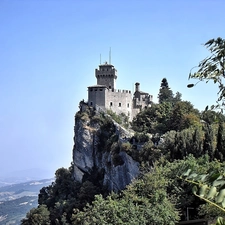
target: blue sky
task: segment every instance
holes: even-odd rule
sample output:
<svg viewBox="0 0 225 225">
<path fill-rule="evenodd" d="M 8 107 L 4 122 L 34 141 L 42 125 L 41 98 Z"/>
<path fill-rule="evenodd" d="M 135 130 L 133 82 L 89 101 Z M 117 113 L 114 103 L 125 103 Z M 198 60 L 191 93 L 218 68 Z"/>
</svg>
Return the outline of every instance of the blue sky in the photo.
<svg viewBox="0 0 225 225">
<path fill-rule="evenodd" d="M 156 103 L 161 80 L 166 77 L 173 92 L 181 92 L 184 100 L 191 101 L 195 107 L 201 110 L 208 104 L 213 104 L 216 99 L 217 88 L 212 84 L 199 83 L 194 89 L 187 89 L 189 70 L 210 53 L 201 45 L 212 38 L 220 37 L 225 38 L 225 19 L 224 15 L 225 1 L 221 0 L 128 0 L 65 0 L 0 0 L 0 104 L 0 176 L 17 171 L 40 168 L 45 171 L 44 177 L 53 177 L 56 169 L 62 167 L 69 167 L 72 159 L 74 116 L 78 109 L 79 100 L 87 99 L 87 86 L 96 84 L 94 73 L 100 62 L 100 53 L 102 61 L 108 61 L 109 47 L 112 51 L 111 62 L 118 71 L 117 88 L 133 90 L 134 82 L 140 82 L 141 90 L 151 93 Z"/>
</svg>

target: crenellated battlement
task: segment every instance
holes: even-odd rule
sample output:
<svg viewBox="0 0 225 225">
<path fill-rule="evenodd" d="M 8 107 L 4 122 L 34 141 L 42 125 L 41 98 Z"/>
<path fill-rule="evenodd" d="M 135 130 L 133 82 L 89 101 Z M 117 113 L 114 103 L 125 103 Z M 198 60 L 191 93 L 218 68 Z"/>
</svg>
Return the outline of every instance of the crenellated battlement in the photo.
<svg viewBox="0 0 225 225">
<path fill-rule="evenodd" d="M 131 91 L 129 90 L 115 89 L 110 89 L 106 87 L 102 86 L 98 85 L 100 86 L 95 85 L 97 86 L 92 86 L 88 87 L 90 92 L 95 91 L 103 91 L 105 88 L 108 92 L 121 93 L 126 93 L 131 94 Z"/>
<path fill-rule="evenodd" d="M 123 93 L 127 93 L 131 94 L 131 91 L 129 90 L 113 89 L 108 89 L 108 92 Z"/>
<path fill-rule="evenodd" d="M 99 75 L 108 75 L 112 74 L 113 75 L 117 75 L 117 70 L 114 68 L 106 68 L 104 69 L 95 69 L 95 72 L 96 76 Z"/>
</svg>

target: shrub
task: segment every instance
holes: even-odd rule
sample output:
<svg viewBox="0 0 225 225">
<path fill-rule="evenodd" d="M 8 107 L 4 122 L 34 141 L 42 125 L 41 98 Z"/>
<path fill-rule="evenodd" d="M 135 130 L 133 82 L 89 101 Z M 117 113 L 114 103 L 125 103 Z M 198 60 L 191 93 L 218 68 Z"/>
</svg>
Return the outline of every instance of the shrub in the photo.
<svg viewBox="0 0 225 225">
<path fill-rule="evenodd" d="M 137 142 L 143 142 L 141 143 L 149 141 L 150 138 L 149 137 L 146 133 L 141 133 L 143 132 L 140 133 L 136 132 L 134 136 L 134 138 L 135 138 Z"/>
</svg>

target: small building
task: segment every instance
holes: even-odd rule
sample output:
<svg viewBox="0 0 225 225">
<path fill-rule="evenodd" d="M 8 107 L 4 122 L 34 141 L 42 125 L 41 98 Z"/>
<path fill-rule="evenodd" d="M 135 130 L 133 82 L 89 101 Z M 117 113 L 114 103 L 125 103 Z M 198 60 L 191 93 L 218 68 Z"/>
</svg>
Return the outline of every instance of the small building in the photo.
<svg viewBox="0 0 225 225">
<path fill-rule="evenodd" d="M 153 96 L 145 92 L 140 91 L 140 83 L 135 83 L 135 92 L 133 95 L 130 90 L 126 90 L 116 89 L 117 71 L 112 64 L 108 64 L 107 61 L 105 64 L 101 64 L 98 69 L 95 69 L 95 75 L 97 79 L 97 84 L 92 86 L 88 86 L 88 105 L 95 108 L 100 107 L 105 110 L 110 108 L 114 112 L 119 115 L 119 114 L 123 113 L 128 116 L 131 121 L 135 115 L 143 108 L 151 106 Z"/>
</svg>

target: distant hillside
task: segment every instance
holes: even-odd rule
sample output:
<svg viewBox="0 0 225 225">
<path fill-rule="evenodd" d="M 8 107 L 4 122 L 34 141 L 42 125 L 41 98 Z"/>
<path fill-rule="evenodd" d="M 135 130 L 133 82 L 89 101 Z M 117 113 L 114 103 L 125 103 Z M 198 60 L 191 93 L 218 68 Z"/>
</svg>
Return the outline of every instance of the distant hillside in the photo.
<svg viewBox="0 0 225 225">
<path fill-rule="evenodd" d="M 28 182 L 34 180 L 38 180 L 49 179 L 49 177 L 53 177 L 55 171 L 46 170 L 39 168 L 29 168 L 29 169 L 9 171 L 0 171 L 0 187 L 9 185 L 14 184 L 16 184 Z"/>
<path fill-rule="evenodd" d="M 32 208 L 37 207 L 38 203 L 38 197 L 39 191 L 42 187 L 50 185 L 54 180 L 55 179 L 45 179 L 43 180 L 38 180 L 32 181 L 0 187 L 0 225 L 15 224 L 20 224 L 21 219 L 25 217 L 27 212 Z"/>
</svg>

